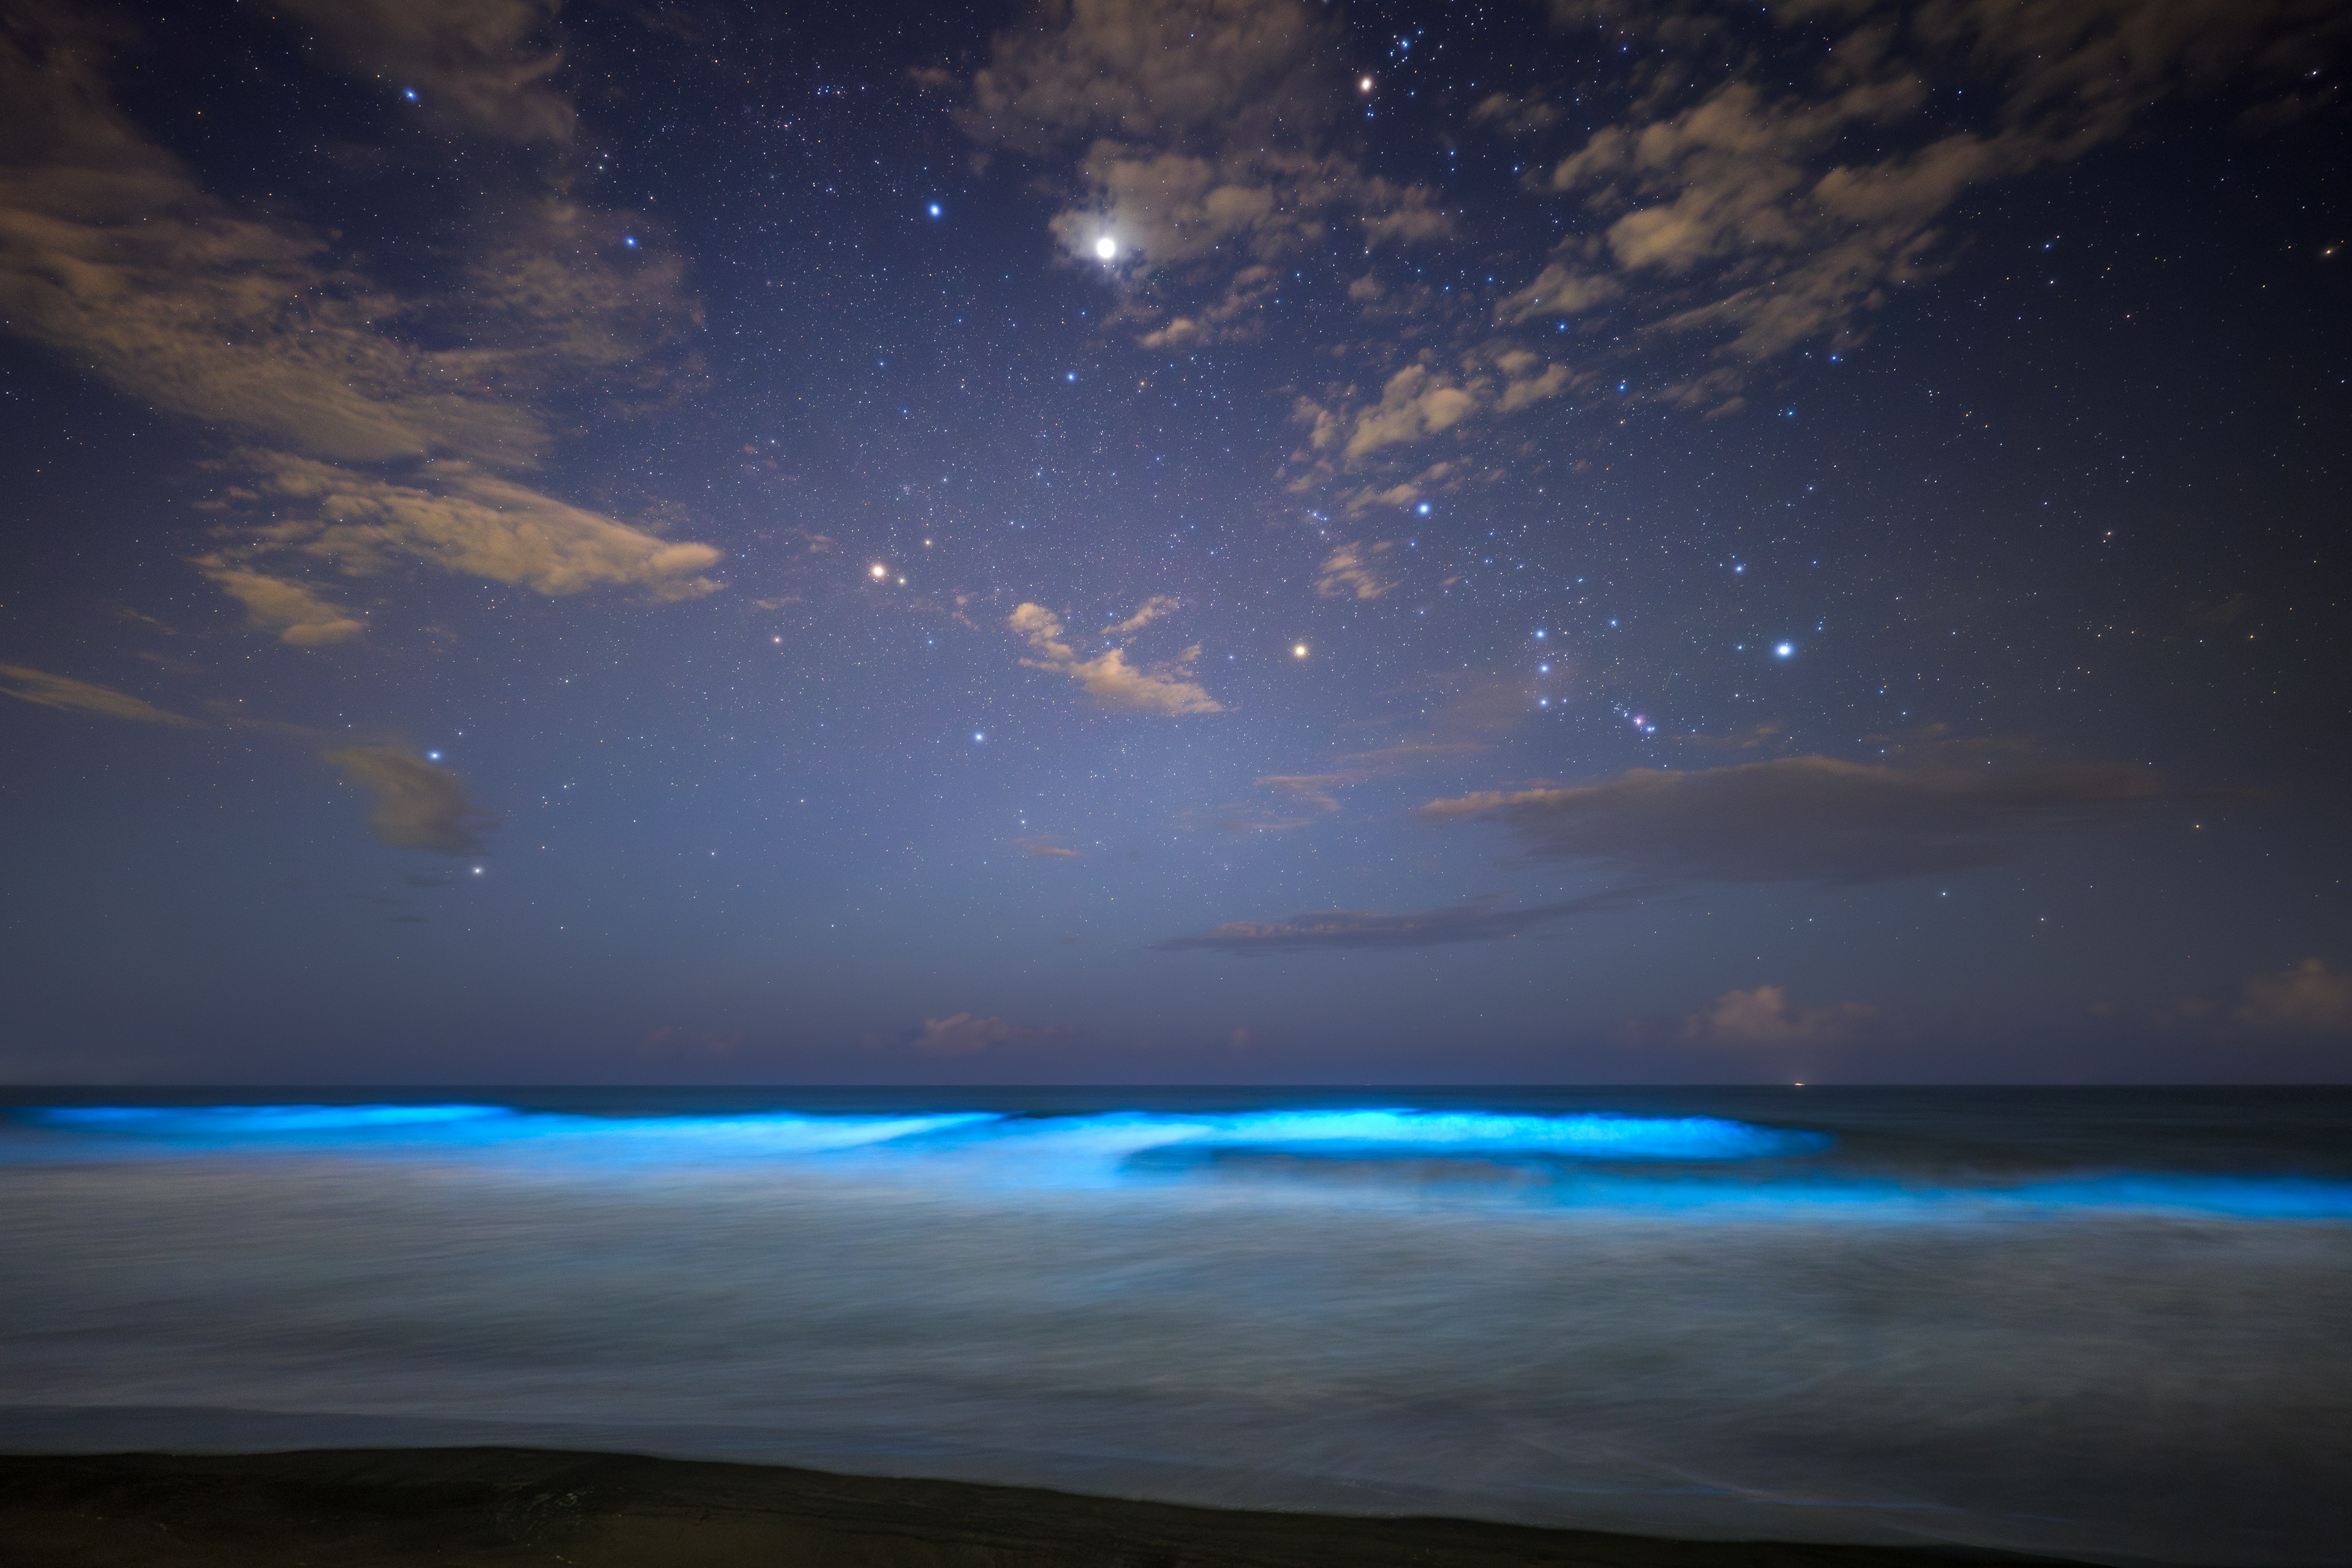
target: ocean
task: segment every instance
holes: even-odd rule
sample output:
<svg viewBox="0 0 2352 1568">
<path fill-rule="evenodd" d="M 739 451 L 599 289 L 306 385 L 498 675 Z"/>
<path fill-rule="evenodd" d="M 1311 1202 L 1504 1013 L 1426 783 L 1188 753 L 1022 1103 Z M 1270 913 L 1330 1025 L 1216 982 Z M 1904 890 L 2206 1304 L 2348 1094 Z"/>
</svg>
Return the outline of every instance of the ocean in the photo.
<svg viewBox="0 0 2352 1568">
<path fill-rule="evenodd" d="M 1218 1505 L 1461 1516 L 1659 1534 L 1993 1546 L 2114 1563 L 2317 1564 L 2352 1560 L 2352 1091 L 2337 1089 L 585 1090 L 20 1096 L 0 1112 L 0 1449 L 34 1452 L 519 1443 L 993 1481 Z"/>
</svg>

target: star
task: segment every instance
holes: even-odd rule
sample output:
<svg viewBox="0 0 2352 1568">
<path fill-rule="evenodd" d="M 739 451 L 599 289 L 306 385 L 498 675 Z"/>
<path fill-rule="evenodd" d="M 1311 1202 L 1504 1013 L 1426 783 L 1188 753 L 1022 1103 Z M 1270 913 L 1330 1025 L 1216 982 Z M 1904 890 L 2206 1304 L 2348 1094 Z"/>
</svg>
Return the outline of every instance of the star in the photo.
<svg viewBox="0 0 2352 1568">
<path fill-rule="evenodd" d="M 1118 243 L 1111 237 L 1107 235 L 1098 238 L 1095 245 L 1095 253 L 1100 260 L 1107 262 L 1116 260 L 1119 251 Z"/>
</svg>

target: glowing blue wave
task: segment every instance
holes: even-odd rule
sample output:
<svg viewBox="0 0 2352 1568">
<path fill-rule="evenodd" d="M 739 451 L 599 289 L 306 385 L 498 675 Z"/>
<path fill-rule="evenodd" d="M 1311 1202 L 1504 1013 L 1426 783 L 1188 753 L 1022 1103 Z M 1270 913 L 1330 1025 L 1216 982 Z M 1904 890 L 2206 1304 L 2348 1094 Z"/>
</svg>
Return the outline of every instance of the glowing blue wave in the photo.
<svg viewBox="0 0 2352 1568">
<path fill-rule="evenodd" d="M 289 1131 L 327 1131 L 377 1127 L 437 1124 L 515 1116 L 511 1108 L 490 1105 L 348 1105 L 289 1104 L 173 1107 L 42 1107 L 30 1113 L 38 1122 L 59 1127 L 87 1127 L 122 1131 L 198 1132 L 226 1136 Z"/>
<path fill-rule="evenodd" d="M 1616 1160 L 1738 1160 L 1810 1152 L 1827 1147 L 1831 1141 L 1822 1134 L 1775 1129 L 1708 1117 L 1650 1118 L 1601 1114 L 1540 1115 L 1365 1110 L 1259 1112 L 1215 1119 L 1216 1130 L 1198 1141 L 1212 1143 L 1324 1152 L 1338 1148 L 1538 1154 Z"/>
<path fill-rule="evenodd" d="M 17 1116 L 82 1150 L 124 1157 L 232 1152 L 243 1149 L 561 1165 L 569 1171 L 793 1171 L 954 1191 L 990 1187 L 1091 1190 L 1191 1179 L 1210 1166 L 1229 1179 L 1297 1184 L 1319 1168 L 1416 1184 L 1437 1173 L 1500 1168 L 1510 1179 L 1496 1196 L 1587 1213 L 1899 1224 L 2101 1211 L 2232 1219 L 2326 1221 L 2352 1220 L 2352 1184 L 2293 1177 L 2103 1172 L 2014 1183 L 1921 1184 L 1803 1159 L 1834 1144 L 1826 1134 L 1714 1118 L 1369 1109 L 1025 1115 L 985 1111 L 595 1116 L 479 1104 L 38 1108 Z M 0 1159 L 55 1157 L 61 1150 L 0 1138 Z"/>
<path fill-rule="evenodd" d="M 1543 1115 L 1417 1110 L 1406 1109 L 1272 1110 L 1222 1114 L 1121 1112 L 1064 1116 L 1016 1116 L 985 1112 L 866 1115 L 770 1112 L 722 1117 L 688 1115 L 615 1118 L 527 1112 L 492 1104 L 40 1108 L 30 1114 L 37 1122 L 55 1128 L 228 1142 L 290 1133 L 360 1133 L 457 1126 L 498 1139 L 587 1136 L 673 1146 L 762 1145 L 791 1152 L 855 1148 L 951 1130 L 989 1141 L 1131 1153 L 1160 1147 L 1233 1148 L 1315 1153 L 1384 1152 L 1473 1155 L 1528 1154 L 1604 1160 L 1724 1161 L 1810 1152 L 1830 1144 L 1822 1135 L 1706 1117 L 1649 1118 L 1608 1114 Z"/>
</svg>

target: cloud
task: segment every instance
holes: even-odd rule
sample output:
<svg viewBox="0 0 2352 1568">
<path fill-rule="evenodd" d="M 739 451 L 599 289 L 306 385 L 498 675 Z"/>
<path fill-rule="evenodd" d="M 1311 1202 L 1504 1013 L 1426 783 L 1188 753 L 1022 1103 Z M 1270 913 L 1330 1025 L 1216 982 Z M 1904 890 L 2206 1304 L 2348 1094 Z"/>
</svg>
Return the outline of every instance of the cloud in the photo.
<svg viewBox="0 0 2352 1568">
<path fill-rule="evenodd" d="M 925 1020 L 913 1043 L 918 1053 L 932 1056 L 973 1056 L 996 1047 L 1049 1044 L 1067 1037 L 1067 1029 L 1023 1026 L 998 1016 L 976 1016 L 969 1012 Z"/>
<path fill-rule="evenodd" d="M 1322 774 L 1265 775 L 1256 780 L 1257 784 L 1277 790 L 1322 812 L 1337 812 L 1340 804 L 1333 792 L 1339 788 L 1360 782 L 1364 775 L 1354 773 L 1334 773 Z"/>
<path fill-rule="evenodd" d="M 1344 30 L 1327 12 L 1302 0 L 1043 0 L 1022 24 L 999 34 L 955 119 L 976 144 L 1063 166 L 1076 191 L 1049 226 L 1072 257 L 1097 267 L 1095 243 L 1108 235 L 1120 248 L 1114 278 L 1127 292 L 1125 315 L 1157 324 L 1143 339 L 1154 347 L 1233 335 L 1228 321 L 1266 290 L 1244 285 L 1254 269 L 1273 281 L 1265 264 L 1327 243 L 1335 225 L 1350 225 L 1368 245 L 1424 243 L 1453 232 L 1453 221 L 1428 187 L 1373 175 L 1340 144 L 1340 108 L 1349 101 Z"/>
<path fill-rule="evenodd" d="M 551 26 L 558 7 L 556 0 L 283 0 L 279 9 L 300 20 L 308 38 L 350 75 L 375 85 L 415 89 L 422 113 L 453 121 L 464 129 L 516 142 L 570 140 L 576 119 L 569 100 L 546 84 L 562 61 L 556 49 L 532 47 L 532 39 Z"/>
<path fill-rule="evenodd" d="M 2156 1021 L 2160 1026 L 2198 1028 L 2217 1036 L 2330 1037 L 2352 1036 L 2352 974 L 2332 970 L 2315 955 L 2282 970 L 2249 977 L 2235 1002 L 2202 997 L 2181 997 L 2157 1010 Z"/>
<path fill-rule="evenodd" d="M 157 707 L 142 700 L 109 688 L 20 666 L 0 664 L 0 690 L 26 701 L 62 710 L 88 712 L 127 721 L 187 728 L 202 727 L 198 721 Z"/>
<path fill-rule="evenodd" d="M 1469 817 L 1502 824 L 1538 857 L 1584 861 L 1652 879 L 1735 883 L 1799 882 L 1845 885 L 1952 872 L 2015 860 L 2043 838 L 2170 795 L 2154 770 L 2112 763 L 2023 762 L 1896 767 L 1850 763 L 1816 754 L 1691 772 L 1637 769 L 1590 785 L 1486 792 L 1429 802 L 1420 814 L 1436 821 Z"/>
<path fill-rule="evenodd" d="M 1370 600 L 1380 598 L 1398 585 L 1399 579 L 1380 570 L 1381 558 L 1395 548 L 1396 541 L 1383 540 L 1343 544 L 1333 550 L 1318 570 L 1315 587 L 1318 596 Z"/>
<path fill-rule="evenodd" d="M 624 255 L 622 217 L 570 199 L 571 174 L 512 159 L 467 177 L 476 207 L 452 218 L 457 243 L 417 246 L 425 271 L 396 289 L 367 277 L 333 235 L 218 199 L 114 105 L 101 73 L 114 41 L 58 9 L 0 38 L 0 323 L 131 397 L 210 426 L 237 446 L 215 466 L 227 477 L 210 510 L 245 520 L 246 534 L 194 560 L 247 607 L 258 628 L 311 646 L 355 636 L 359 620 L 262 559 L 290 549 L 333 556 L 346 572 L 378 571 L 398 556 L 559 594 L 618 582 L 675 598 L 709 590 L 710 547 L 675 542 L 541 493 L 523 479 L 552 447 L 555 401 L 638 396 L 667 380 L 656 351 L 678 342 L 696 319 L 677 263 Z M 523 142 L 568 134 L 569 110 L 542 80 L 554 57 L 526 43 L 553 14 L 541 0 L 485 3 L 303 0 L 295 9 L 326 54 L 362 78 L 408 77 L 472 129 Z M 304 517 L 310 504 L 341 506 L 341 516 Z"/>
<path fill-rule="evenodd" d="M 707 544 L 675 541 L 567 503 L 462 461 L 430 464 L 397 480 L 279 454 L 252 454 L 257 492 L 283 520 L 257 532 L 257 551 L 291 550 L 332 563 L 350 574 L 383 571 L 395 557 L 421 561 L 450 572 L 524 586 L 553 597 L 605 586 L 640 586 L 658 600 L 684 599 L 714 592 L 719 584 L 701 574 L 719 562 L 720 552 Z"/>
<path fill-rule="evenodd" d="M 467 394 L 469 354 L 416 348 L 388 331 L 412 307 L 334 266 L 322 240 L 289 224 L 249 217 L 207 194 L 175 159 L 153 145 L 111 105 L 97 70 L 102 41 L 55 26 L 33 45 L 0 39 L 0 310 L 10 325 L 137 399 L 338 460 L 373 461 L 443 450 L 508 458 L 534 450 L 542 438 L 534 416 Z"/>
<path fill-rule="evenodd" d="M 1017 838 L 1013 841 L 1025 856 L 1050 858 L 1086 858 L 1083 852 L 1069 848 L 1055 842 L 1053 836 L 1034 836 Z"/>
<path fill-rule="evenodd" d="M 1541 317 L 1577 315 L 1615 300 L 1625 292 L 1622 285 L 1607 276 L 1590 273 L 1558 261 L 1549 262 L 1530 283 L 1498 302 L 1495 313 L 1498 325 L 1517 325 Z"/>
<path fill-rule="evenodd" d="M 1129 664 L 1123 647 L 1112 647 L 1086 658 L 1068 642 L 1062 620 L 1042 605 L 1024 602 L 1009 616 L 1007 625 L 1025 639 L 1036 657 L 1022 660 L 1025 666 L 1069 676 L 1106 707 L 1172 717 L 1224 710 L 1191 675 L 1201 650 L 1197 645 L 1172 658 L 1145 668 Z"/>
<path fill-rule="evenodd" d="M 363 622 L 317 595 L 307 584 L 228 563 L 218 555 L 198 561 L 207 577 L 247 607 L 250 621 L 256 627 L 277 632 L 282 641 L 300 647 L 327 646 L 357 636 L 366 629 Z"/>
<path fill-rule="evenodd" d="M 346 781 L 373 796 L 368 820 L 371 834 L 387 846 L 472 857 L 485 851 L 482 833 L 495 819 L 473 806 L 456 773 L 397 747 L 363 744 L 324 751 L 320 759 L 341 770 Z"/>
<path fill-rule="evenodd" d="M 1801 1006 L 1790 1003 L 1782 986 L 1764 984 L 1750 990 L 1727 992 L 1708 1006 L 1685 1016 L 1676 1034 L 1681 1040 L 1738 1047 L 1797 1045 L 1812 1046 L 1840 1043 L 1883 1026 L 1883 1016 L 1876 1007 L 1851 1002 L 1822 1006 Z"/>
<path fill-rule="evenodd" d="M 1902 5 L 1848 0 L 1782 6 L 1764 15 L 1724 0 L 1636 6 L 1558 4 L 1555 16 L 1569 28 L 1598 28 L 1612 47 L 1632 41 L 1616 118 L 1592 127 L 1535 183 L 1542 192 L 1573 200 L 1581 216 L 1535 279 L 1502 298 L 1494 316 L 1503 325 L 1616 308 L 1612 326 L 1696 337 L 1738 363 L 1766 361 L 1810 342 L 1851 344 L 1896 289 L 1931 276 L 1953 207 L 1969 189 L 2074 160 L 2122 136 L 2149 104 L 2237 82 L 2302 102 L 2306 74 L 2352 26 L 2352 15 L 2325 0 L 1934 0 Z M 1523 138 L 1546 129 L 1497 97 L 1474 115 Z M 1736 395 L 1737 369 L 1686 380 L 1675 395 L 1715 401 Z"/>
<path fill-rule="evenodd" d="M 1149 598 L 1129 616 L 1104 628 L 1102 636 L 1108 637 L 1131 635 L 1181 607 L 1181 601 L 1172 595 L 1155 595 Z"/>
<path fill-rule="evenodd" d="M 1451 430 L 1479 415 L 1515 413 L 1569 390 L 1572 378 L 1568 368 L 1507 343 L 1487 343 L 1464 354 L 1451 369 L 1428 359 L 1402 367 L 1386 377 L 1376 398 L 1364 396 L 1354 385 L 1333 388 L 1321 399 L 1301 396 L 1294 405 L 1293 421 L 1307 427 L 1307 447 L 1297 457 L 1309 465 L 1304 482 L 1312 483 L 1360 467 L 1384 448 L 1418 444 Z"/>
<path fill-rule="evenodd" d="M 1238 921 L 1221 923 L 1205 932 L 1171 938 L 1154 944 L 1160 951 L 1209 950 L 1241 955 L 1313 949 L 1388 949 L 1433 946 L 1510 939 L 1570 916 L 1618 909 L 1644 898 L 1652 889 L 1633 887 L 1537 905 L 1504 906 L 1496 894 L 1435 910 L 1393 913 L 1340 910 L 1297 914 L 1280 921 Z"/>
<path fill-rule="evenodd" d="M 2252 977 L 2245 983 L 2243 998 L 2231 1014 L 2231 1020 L 2241 1028 L 2263 1033 L 2352 1034 L 2352 974 L 2330 971 L 2323 960 L 2312 956 L 2282 972 Z"/>
</svg>

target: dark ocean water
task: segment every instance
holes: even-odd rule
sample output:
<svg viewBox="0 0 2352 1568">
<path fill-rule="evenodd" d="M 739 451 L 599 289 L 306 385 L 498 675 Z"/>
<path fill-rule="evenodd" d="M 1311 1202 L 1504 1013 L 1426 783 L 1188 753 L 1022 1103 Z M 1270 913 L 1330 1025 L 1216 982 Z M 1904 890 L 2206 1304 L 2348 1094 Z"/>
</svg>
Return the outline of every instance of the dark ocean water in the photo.
<svg viewBox="0 0 2352 1568">
<path fill-rule="evenodd" d="M 0 1446 L 23 1450 L 518 1441 L 1028 1483 L 1188 1501 L 1478 1517 L 1684 1534 L 1984 1544 L 2108 1561 L 2242 1564 L 2352 1563 L 2352 1090 L 1738 1090 L 569 1092 L 49 1098 L 0 1113 Z"/>
</svg>

